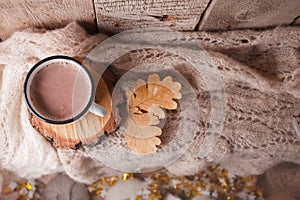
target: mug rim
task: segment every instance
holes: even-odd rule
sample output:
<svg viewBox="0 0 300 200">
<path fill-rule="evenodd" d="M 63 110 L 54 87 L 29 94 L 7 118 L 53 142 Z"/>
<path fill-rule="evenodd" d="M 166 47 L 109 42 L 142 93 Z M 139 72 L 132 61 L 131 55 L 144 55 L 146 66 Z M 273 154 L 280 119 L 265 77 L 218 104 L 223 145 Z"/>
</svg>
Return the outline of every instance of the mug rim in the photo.
<svg viewBox="0 0 300 200">
<path fill-rule="evenodd" d="M 82 63 L 75 59 L 71 57 L 62 55 L 56 55 L 48 57 L 47 57 L 41 60 L 37 63 L 31 68 L 26 76 L 24 84 L 23 92 L 25 97 L 26 103 L 30 111 L 37 117 L 41 120 L 47 123 L 59 125 L 67 124 L 75 121 L 82 117 L 82 116 L 88 112 L 93 102 L 93 98 L 95 94 L 95 88 L 92 76 L 85 66 Z M 29 94 L 27 94 L 27 90 L 29 79 L 38 67 L 43 64 L 49 61 L 54 60 L 58 60 L 61 59 L 74 62 L 80 67 L 80 68 L 84 70 L 88 77 L 90 81 L 91 90 L 91 94 L 88 102 L 83 110 L 78 114 L 68 119 L 59 121 L 57 120 L 47 119 L 49 118 L 44 117 L 35 110 L 31 104 L 29 100 Z"/>
</svg>

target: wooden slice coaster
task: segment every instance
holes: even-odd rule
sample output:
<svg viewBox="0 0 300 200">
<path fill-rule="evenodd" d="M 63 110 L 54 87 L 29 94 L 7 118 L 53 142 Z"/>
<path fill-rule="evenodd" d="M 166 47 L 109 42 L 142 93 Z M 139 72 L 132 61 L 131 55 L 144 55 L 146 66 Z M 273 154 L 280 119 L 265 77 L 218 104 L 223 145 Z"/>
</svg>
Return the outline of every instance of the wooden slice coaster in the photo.
<svg viewBox="0 0 300 200">
<path fill-rule="evenodd" d="M 116 128 L 116 124 L 114 119 L 112 115 L 112 101 L 111 97 L 112 85 L 108 85 L 106 83 L 112 84 L 112 80 L 107 79 L 112 79 L 112 75 L 105 71 L 97 86 L 95 97 L 95 102 L 101 105 L 105 108 L 107 112 L 104 117 L 100 117 L 92 113 L 88 113 L 83 117 L 77 121 L 69 124 L 63 125 L 55 125 L 47 123 L 32 115 L 31 120 L 32 126 L 36 128 L 40 133 L 52 141 L 54 146 L 58 148 L 76 148 L 80 144 L 89 144 L 97 141 L 99 137 L 103 135 L 105 131 L 107 133 L 113 132 Z M 81 61 L 83 59 L 77 59 Z"/>
</svg>

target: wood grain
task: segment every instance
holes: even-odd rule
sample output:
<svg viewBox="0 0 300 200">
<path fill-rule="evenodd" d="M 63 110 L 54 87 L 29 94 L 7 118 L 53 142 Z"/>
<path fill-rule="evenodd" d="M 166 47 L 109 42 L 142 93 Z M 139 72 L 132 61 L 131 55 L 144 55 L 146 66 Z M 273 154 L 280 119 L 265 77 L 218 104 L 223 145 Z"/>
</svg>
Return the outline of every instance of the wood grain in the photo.
<svg viewBox="0 0 300 200">
<path fill-rule="evenodd" d="M 291 25 L 299 25 L 300 23 L 300 15 L 296 17 L 293 21 Z"/>
<path fill-rule="evenodd" d="M 144 1 L 136 0 L 95 0 L 95 9 L 97 18 L 97 22 L 100 32 L 105 32 L 114 33 L 134 28 L 157 27 L 171 28 L 175 30 L 187 30 L 191 31 L 194 30 L 199 20 L 202 13 L 205 9 L 209 1 L 210 0 L 142 0 Z"/>
<path fill-rule="evenodd" d="M 94 22 L 94 14 L 93 3 L 92 1 L 72 0 L 67 1 L 55 0 L 51 1 L 47 0 L 36 1 L 32 0 L 0 0 L 0 38 L 5 39 L 13 33 L 13 32 L 21 30 L 28 27 L 58 28 L 64 26 L 70 22 L 75 20 L 86 27 L 88 29 L 92 31 L 96 29 Z"/>
<path fill-rule="evenodd" d="M 238 1 L 234 0 L 212 0 L 209 7 L 206 12 L 199 26 L 199 30 L 224 30 L 229 29 L 252 28 L 268 27 L 270 26 L 287 25 L 293 22 L 296 17 L 300 15 L 300 1 L 298 0 L 295 1 L 291 0 L 263 0 L 259 1 L 247 0 L 242 0 Z M 296 23 L 300 23 L 297 20 Z"/>
<path fill-rule="evenodd" d="M 300 1 L 286 0 L 264 0 L 260 1 L 244 0 L 239 1 L 231 0 L 159 0 L 104 0 L 86 1 L 76 0 L 64 1 L 56 0 L 52 1 L 46 0 L 37 1 L 29 0 L 2 0 L 0 3 L 0 41 L 6 39 L 13 33 L 28 27 L 59 28 L 64 26 L 70 22 L 76 20 L 91 32 L 98 31 L 108 33 L 116 33 L 135 28 L 160 27 L 171 28 L 175 30 L 186 31 L 192 31 L 196 29 L 201 16 L 203 15 L 199 26 L 199 30 L 221 30 L 247 28 L 254 28 L 293 24 L 300 24 Z"/>
<path fill-rule="evenodd" d="M 104 117 L 99 117 L 91 113 L 86 114 L 84 117 L 73 123 L 68 124 L 64 125 L 57 125 L 49 124 L 40 120 L 36 117 L 32 116 L 31 120 L 31 124 L 43 135 L 52 140 L 55 147 L 64 148 L 75 148 L 77 144 L 81 143 L 86 144 L 92 143 L 97 141 L 98 137 L 104 134 L 104 131 L 110 132 L 115 129 L 115 125 L 112 116 L 112 102 L 110 92 L 104 80 L 100 79 L 97 89 L 95 97 L 95 102 L 101 105 L 106 109 L 107 113 Z"/>
</svg>

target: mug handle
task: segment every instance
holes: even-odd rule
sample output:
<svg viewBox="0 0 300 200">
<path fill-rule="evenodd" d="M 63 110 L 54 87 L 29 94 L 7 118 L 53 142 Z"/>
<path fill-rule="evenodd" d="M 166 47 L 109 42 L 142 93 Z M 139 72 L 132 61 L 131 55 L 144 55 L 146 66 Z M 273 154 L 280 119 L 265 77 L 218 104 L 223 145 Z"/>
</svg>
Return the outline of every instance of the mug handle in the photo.
<svg viewBox="0 0 300 200">
<path fill-rule="evenodd" d="M 104 117 L 106 113 L 106 109 L 100 105 L 95 103 L 94 101 L 89 109 L 89 113 L 90 112 L 101 117 Z"/>
</svg>

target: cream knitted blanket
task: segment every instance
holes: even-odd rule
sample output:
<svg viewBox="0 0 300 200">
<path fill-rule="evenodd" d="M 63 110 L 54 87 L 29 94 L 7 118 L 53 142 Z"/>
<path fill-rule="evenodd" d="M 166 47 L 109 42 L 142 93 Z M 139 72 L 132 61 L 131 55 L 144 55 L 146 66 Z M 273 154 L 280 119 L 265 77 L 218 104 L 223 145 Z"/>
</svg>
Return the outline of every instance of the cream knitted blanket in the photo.
<svg viewBox="0 0 300 200">
<path fill-rule="evenodd" d="M 45 30 L 35 30 L 29 29 L 22 32 L 15 33 L 12 37 L 0 44 L 0 111 L 0 133 L 1 137 L 0 140 L 1 152 L 0 156 L 1 168 L 12 171 L 23 177 L 34 178 L 50 173 L 57 172 L 68 171 L 67 167 L 60 159 L 57 152 L 46 139 L 38 133 L 30 124 L 29 118 L 30 116 L 24 100 L 23 91 L 23 84 L 25 76 L 31 67 L 38 61 L 48 56 L 61 54 L 71 56 L 80 56 L 84 57 L 94 46 L 107 37 L 103 35 L 90 36 L 77 23 L 72 23 L 63 29 L 46 32 Z"/>
<path fill-rule="evenodd" d="M 201 143 L 203 135 L 200 135 L 195 144 L 182 158 L 168 168 L 172 172 L 178 174 L 193 174 L 210 162 L 216 162 L 239 174 L 258 174 L 275 164 L 284 160 L 300 163 L 299 140 L 287 116 L 291 117 L 299 104 L 299 66 L 299 28 L 294 28 L 281 28 L 263 33 L 251 31 L 230 32 L 220 35 L 216 34 L 196 33 L 190 34 L 191 38 L 197 40 L 208 49 L 211 49 L 210 54 L 218 65 L 226 86 L 226 91 L 229 98 L 227 115 L 223 134 L 216 145 L 215 152 L 204 159 L 197 156 Z M 48 56 L 60 54 L 85 57 L 94 46 L 104 40 L 107 36 L 100 34 L 93 36 L 88 34 L 75 22 L 62 29 L 50 31 L 31 29 L 16 33 L 10 38 L 0 44 L 0 150 L 0 164 L 2 169 L 12 171 L 23 177 L 34 178 L 55 172 L 66 172 L 70 177 L 82 182 L 91 183 L 103 175 L 109 176 L 117 173 L 94 159 L 89 155 L 97 151 L 97 147 L 75 151 L 56 149 L 31 126 L 29 120 L 30 116 L 24 101 L 23 92 L 23 82 L 27 72 L 36 62 Z M 277 44 L 271 35 L 278 30 L 280 36 L 285 36 L 280 44 Z M 251 69 L 255 64 L 255 54 L 260 63 L 256 68 L 265 67 L 265 69 Z M 268 65 L 274 63 L 272 59 L 276 60 L 276 67 Z M 248 40 L 240 40 L 246 36 Z M 280 55 L 276 58 L 267 56 L 273 56 Z M 261 42 L 269 39 L 269 42 Z M 271 45 L 277 45 L 274 49 Z"/>
</svg>

